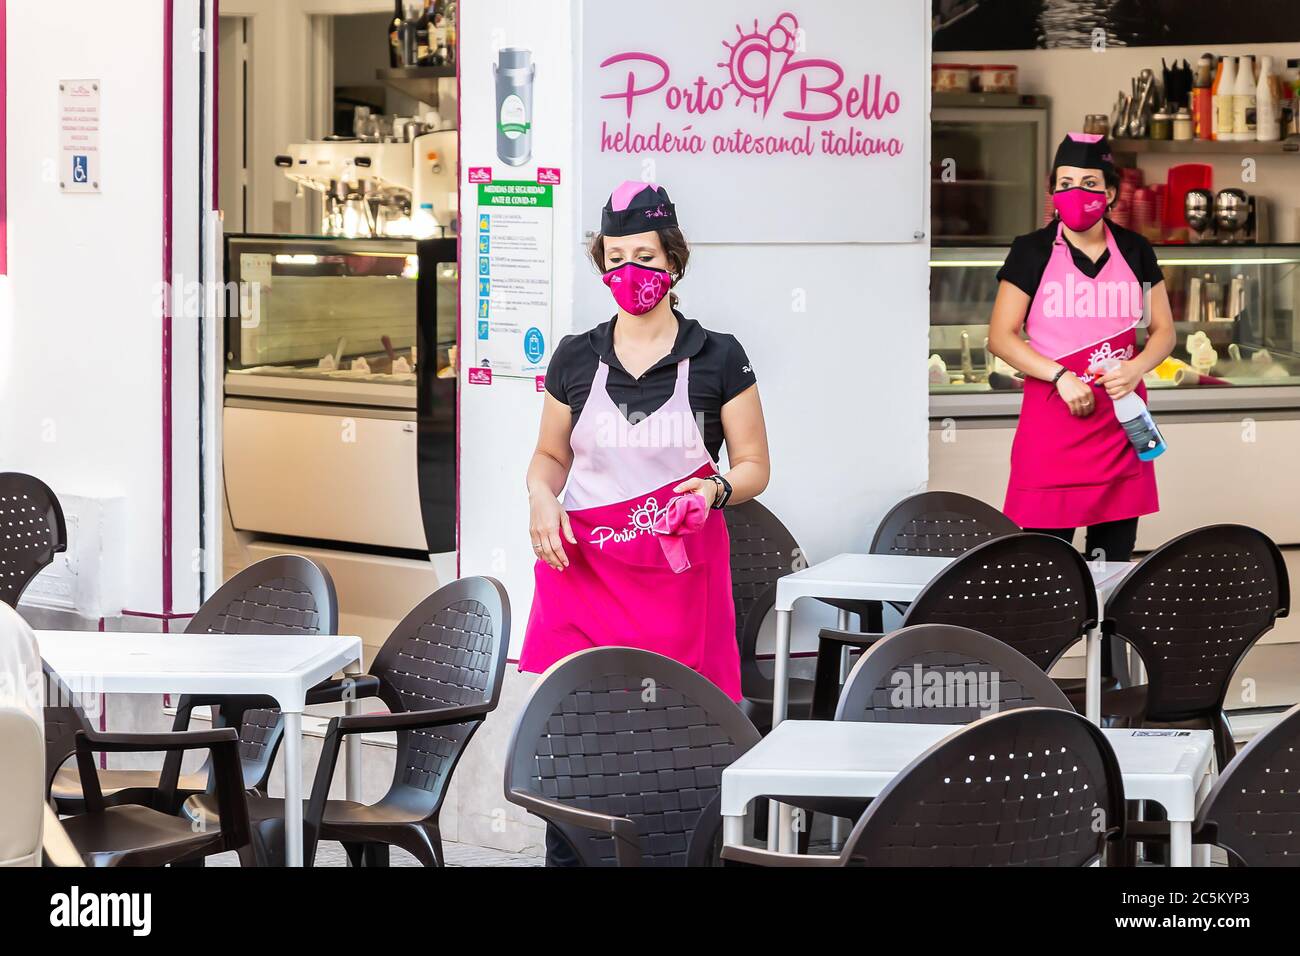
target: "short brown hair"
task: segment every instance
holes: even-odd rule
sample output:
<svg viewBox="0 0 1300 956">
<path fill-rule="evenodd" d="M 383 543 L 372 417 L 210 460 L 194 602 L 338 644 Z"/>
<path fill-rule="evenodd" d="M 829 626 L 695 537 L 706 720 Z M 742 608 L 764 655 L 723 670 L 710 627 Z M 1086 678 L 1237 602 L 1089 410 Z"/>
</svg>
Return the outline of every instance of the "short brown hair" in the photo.
<svg viewBox="0 0 1300 956">
<path fill-rule="evenodd" d="M 673 227 L 657 231 L 669 265 L 669 269 L 674 275 L 674 286 L 685 276 L 691 251 L 681 228 Z M 597 233 L 592 238 L 588 247 L 588 254 L 599 272 L 605 272 L 604 255 L 604 235 Z M 670 292 L 670 305 L 675 308 L 678 302 L 678 297 L 675 292 Z"/>
</svg>

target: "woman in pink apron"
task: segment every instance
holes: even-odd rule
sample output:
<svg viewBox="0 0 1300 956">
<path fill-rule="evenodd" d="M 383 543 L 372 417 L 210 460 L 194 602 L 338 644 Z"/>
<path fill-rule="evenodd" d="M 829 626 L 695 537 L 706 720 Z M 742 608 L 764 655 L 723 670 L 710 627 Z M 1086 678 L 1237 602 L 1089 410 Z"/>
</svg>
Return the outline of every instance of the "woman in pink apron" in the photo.
<svg viewBox="0 0 1300 956">
<path fill-rule="evenodd" d="M 1159 510 L 1154 465 L 1138 458 L 1114 413 L 1113 401 L 1133 392 L 1146 399 L 1142 376 L 1160 364 L 1174 348 L 1175 334 L 1166 288 L 1151 245 L 1141 236 L 1107 221 L 1104 214 L 1116 198 L 1118 181 L 1105 138 L 1071 132 L 1057 150 L 1049 183 L 1058 217 L 1041 230 L 1016 239 L 1003 267 L 989 330 L 989 350 L 1024 374 L 1022 409 L 1011 453 L 1011 472 L 1003 511 L 1021 526 L 1072 540 L 1077 528 L 1086 527 L 1085 554 L 1111 561 L 1131 560 L 1138 517 Z M 1145 342 L 1139 351 L 1137 328 L 1145 328 Z"/>
<path fill-rule="evenodd" d="M 601 229 L 589 250 L 618 307 L 610 321 L 562 341 L 549 364 L 539 442 L 528 471 L 531 543 L 536 556 L 535 593 L 519 662 L 520 671 L 541 672 L 571 653 L 597 646 L 631 646 L 666 655 L 698 671 L 737 701 L 741 696 L 727 527 L 719 509 L 754 497 L 766 487 L 769 474 L 767 439 L 754 371 L 735 337 L 710 331 L 675 311 L 676 296 L 669 291 L 685 274 L 689 251 L 665 189 L 654 184 L 628 181 L 615 190 L 602 213 Z M 548 829 L 548 858 L 557 863 L 570 853 Z M 724 441 L 730 469 L 720 476 L 715 464 Z"/>
</svg>

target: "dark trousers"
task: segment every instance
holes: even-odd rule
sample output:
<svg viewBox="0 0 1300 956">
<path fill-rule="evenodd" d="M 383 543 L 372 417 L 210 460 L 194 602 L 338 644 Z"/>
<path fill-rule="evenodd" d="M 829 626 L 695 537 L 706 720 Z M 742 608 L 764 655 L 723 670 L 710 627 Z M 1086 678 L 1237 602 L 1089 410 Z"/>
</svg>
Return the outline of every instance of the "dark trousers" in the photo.
<svg viewBox="0 0 1300 956">
<path fill-rule="evenodd" d="M 1087 527 L 1083 554 L 1088 561 L 1096 560 L 1124 562 L 1131 560 L 1135 545 L 1138 519 L 1133 518 L 1101 523 Z M 1113 642 L 1109 636 L 1103 636 L 1102 667 L 1104 677 L 1127 675 L 1127 663 L 1117 642 Z M 1028 528 L 1024 530 L 1051 535 L 1072 543 L 1077 528 Z"/>
<path fill-rule="evenodd" d="M 545 866 L 550 867 L 576 867 L 581 866 L 580 860 L 571 846 L 558 829 L 547 823 L 545 834 L 546 858 Z"/>
</svg>

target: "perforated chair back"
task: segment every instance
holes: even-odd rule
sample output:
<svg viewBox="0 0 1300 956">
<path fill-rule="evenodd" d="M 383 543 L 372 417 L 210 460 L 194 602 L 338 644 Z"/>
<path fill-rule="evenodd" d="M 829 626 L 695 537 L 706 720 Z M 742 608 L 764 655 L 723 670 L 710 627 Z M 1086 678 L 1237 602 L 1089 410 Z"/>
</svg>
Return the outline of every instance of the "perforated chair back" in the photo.
<svg viewBox="0 0 1300 956">
<path fill-rule="evenodd" d="M 1085 560 L 1069 543 L 1045 534 L 1019 533 L 992 539 L 968 551 L 933 578 L 908 609 L 903 625 L 943 623 L 970 627 L 1010 645 L 1045 671 L 1097 621 L 1096 589 Z"/>
<path fill-rule="evenodd" d="M 852 831 L 843 853 L 851 865 L 896 866 L 1086 866 L 1099 858 L 1108 840 L 1122 836 L 1125 814 L 1122 780 L 1115 755 L 1099 729 L 1077 713 L 1055 708 L 1022 708 L 985 717 L 948 736 L 915 760 L 884 788 Z"/>
<path fill-rule="evenodd" d="M 1146 717 L 1155 721 L 1175 721 L 1215 713 L 1222 705 L 1232 673 L 1251 646 L 1289 611 L 1289 579 L 1281 551 L 1265 534 L 1241 525 L 1214 525 L 1180 535 L 1146 556 L 1125 578 L 1107 601 L 1104 630 L 1132 644 L 1141 656 L 1148 674 Z"/>
<path fill-rule="evenodd" d="M 1233 759 L 1218 778 L 1199 814 L 1197 825 L 1198 837 L 1221 846 L 1240 862 L 1250 866 L 1300 866 L 1300 705 L 1295 705 L 1272 726 L 1252 739 Z"/>
<path fill-rule="evenodd" d="M 991 713 L 1036 706 L 1073 710 L 1062 690 L 1037 665 L 1005 643 L 969 628 L 942 624 L 908 626 L 890 634 L 867 650 L 855 665 L 840 696 L 835 719 L 852 721 L 939 724 L 967 724 Z"/>
<path fill-rule="evenodd" d="M 257 562 L 240 571 L 207 599 L 185 629 L 185 634 L 268 634 L 273 635 L 336 634 L 338 626 L 338 601 L 332 578 L 323 567 L 299 555 L 277 555 Z M 273 701 L 262 696 L 226 696 L 202 699 L 214 703 L 213 727 L 234 726 L 239 728 L 241 762 L 248 787 L 265 792 L 274 756 L 283 732 L 283 720 Z M 187 695 L 181 698 L 179 710 L 185 716 L 197 698 Z"/>
<path fill-rule="evenodd" d="M 791 533 L 773 513 L 755 499 L 723 510 L 730 538 L 730 561 L 733 597 L 736 610 L 736 633 L 740 652 L 742 693 L 746 698 L 770 700 L 773 694 L 773 680 L 761 671 L 757 663 L 757 641 L 765 618 L 775 603 L 776 583 L 779 578 L 807 565 L 803 553 Z"/>
<path fill-rule="evenodd" d="M 520 715 L 509 745 L 506 772 L 506 798 L 527 807 L 520 794 L 631 820 L 635 826 L 642 866 L 706 865 L 716 860 L 721 823 L 718 807 L 722 771 L 759 740 L 759 734 L 733 701 L 704 677 L 676 661 L 646 651 L 614 647 L 583 650 L 553 665 L 535 686 Z M 612 838 L 550 819 L 570 843 L 584 866 L 609 866 L 617 859 Z"/>
<path fill-rule="evenodd" d="M 51 489 L 39 479 L 23 473 L 0 473 L 0 602 L 16 608 L 22 594 L 39 572 L 53 562 L 55 554 L 66 551 L 67 545 L 67 529 L 61 505 Z"/>
<path fill-rule="evenodd" d="M 904 498 L 886 514 L 878 526 L 871 545 L 871 553 L 955 557 L 992 538 L 1020 532 L 1019 526 L 996 508 L 976 498 L 953 492 L 924 492 Z"/>
<path fill-rule="evenodd" d="M 499 581 L 484 577 L 467 577 L 451 582 L 420 602 L 395 628 L 373 661 L 370 672 L 379 679 L 379 696 L 393 713 L 486 704 L 493 710 L 499 701 L 509 647 L 510 609 L 507 595 Z M 451 776 L 472 735 L 485 720 L 480 718 L 462 724 L 398 732 L 394 779 L 387 800 L 400 802 L 407 809 L 433 814 L 440 809 Z"/>
</svg>

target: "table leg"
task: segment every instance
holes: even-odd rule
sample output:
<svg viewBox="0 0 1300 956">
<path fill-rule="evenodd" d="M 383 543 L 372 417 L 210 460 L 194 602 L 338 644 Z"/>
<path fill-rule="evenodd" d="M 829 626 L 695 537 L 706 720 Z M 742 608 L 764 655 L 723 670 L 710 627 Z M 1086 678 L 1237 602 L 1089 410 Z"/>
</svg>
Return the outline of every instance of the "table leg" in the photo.
<svg viewBox="0 0 1300 956">
<path fill-rule="evenodd" d="M 1170 821 L 1171 853 L 1171 865 L 1175 867 L 1190 867 L 1192 863 L 1191 821 Z"/>
<path fill-rule="evenodd" d="M 1194 844 L 1191 853 L 1191 865 L 1197 867 L 1208 867 L 1212 865 L 1211 856 L 1212 849 L 1209 843 L 1203 844 Z M 1207 772 L 1203 777 L 1200 785 L 1197 790 L 1195 805 L 1198 812 L 1204 801 L 1208 796 L 1215 780 L 1215 774 Z"/>
<path fill-rule="evenodd" d="M 361 785 L 361 762 L 362 758 L 361 735 L 349 734 L 345 739 L 345 796 L 348 801 L 360 803 Z M 354 693 L 345 698 L 345 715 L 354 716 L 359 711 L 359 701 Z M 344 669 L 345 676 L 355 676 L 363 672 L 360 660 Z"/>
<path fill-rule="evenodd" d="M 1100 628 L 1089 628 L 1086 637 L 1086 674 L 1085 715 L 1087 719 L 1095 724 L 1101 725 L 1101 653 L 1102 645 Z"/>
<path fill-rule="evenodd" d="M 303 861 L 302 736 L 302 712 L 282 711 L 285 724 L 283 749 L 285 789 L 285 843 L 286 865 L 290 867 L 303 867 Z"/>
<path fill-rule="evenodd" d="M 723 838 L 724 844 L 734 846 L 744 846 L 745 816 L 723 816 Z"/>
<path fill-rule="evenodd" d="M 786 718 L 788 697 L 788 677 L 791 637 L 791 624 L 792 612 L 788 610 L 777 610 L 774 664 L 772 718 L 773 729 Z M 790 808 L 770 800 L 768 822 L 768 850 L 778 850 L 781 843 L 788 843 L 789 835 L 788 831 L 792 824 Z"/>
<path fill-rule="evenodd" d="M 832 817 L 831 824 L 831 849 L 836 852 L 842 847 L 844 839 L 843 826 L 845 821 L 839 817 Z M 845 684 L 849 670 L 850 649 L 846 644 L 840 647 L 839 678 L 839 683 L 841 687 Z M 838 613 L 837 628 L 846 632 L 849 628 L 849 612 L 841 609 Z"/>
</svg>

